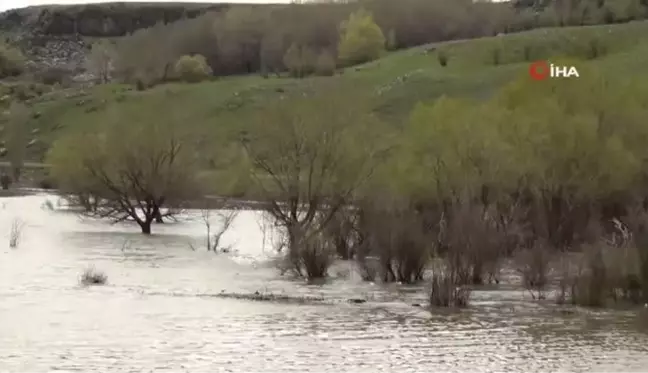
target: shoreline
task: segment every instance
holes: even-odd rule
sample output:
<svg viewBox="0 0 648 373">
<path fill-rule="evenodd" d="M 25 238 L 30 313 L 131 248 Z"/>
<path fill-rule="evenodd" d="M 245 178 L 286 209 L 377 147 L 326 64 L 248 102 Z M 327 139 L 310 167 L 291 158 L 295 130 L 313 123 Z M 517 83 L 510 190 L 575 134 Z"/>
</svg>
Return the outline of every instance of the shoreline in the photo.
<svg viewBox="0 0 648 373">
<path fill-rule="evenodd" d="M 211 195 L 185 202 L 184 208 L 189 209 L 216 209 L 221 206 L 242 210 L 263 210 L 266 203 L 259 201 L 241 198 L 228 197 Z M 18 188 L 11 188 L 7 190 L 0 190 L 0 198 L 22 197 L 26 196 L 42 194 L 60 195 L 61 193 L 55 189 L 46 189 L 36 188 L 20 187 Z"/>
</svg>

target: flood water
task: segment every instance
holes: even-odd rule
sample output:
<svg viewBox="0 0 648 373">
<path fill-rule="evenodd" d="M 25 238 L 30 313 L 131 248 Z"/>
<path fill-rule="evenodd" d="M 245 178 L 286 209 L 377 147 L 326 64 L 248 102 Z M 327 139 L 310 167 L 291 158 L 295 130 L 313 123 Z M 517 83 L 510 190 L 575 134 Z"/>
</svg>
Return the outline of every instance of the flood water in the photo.
<svg viewBox="0 0 648 373">
<path fill-rule="evenodd" d="M 45 371 L 213 371 L 334 372 L 543 371 L 648 371 L 648 332 L 640 325 L 641 313 L 626 311 L 588 311 L 580 309 L 565 315 L 552 305 L 534 303 L 518 289 L 475 291 L 470 309 L 457 313 L 445 312 L 433 313 L 411 305 L 425 302 L 423 288 L 385 287 L 360 282 L 353 274 L 322 285 L 312 285 L 282 277 L 268 261 L 269 248 L 263 249 L 263 235 L 257 223 L 257 214 L 251 211 L 241 212 L 224 241 L 235 249 L 230 253 L 215 254 L 198 247 L 206 234 L 201 222 L 188 220 L 155 226 L 153 237 L 141 236 L 136 226 L 83 219 L 73 213 L 45 209 L 42 202 L 56 198 L 43 195 L 0 199 L 0 372 Z M 331 302 L 305 305 L 219 298 L 219 293 L 256 293 L 322 296 Z M 90 264 L 108 275 L 106 286 L 79 287 L 79 274 Z M 25 223 L 18 249 L 10 249 L 7 236 L 16 217 Z M 359 297 L 370 300 L 365 304 L 352 304 L 346 300 Z"/>
</svg>

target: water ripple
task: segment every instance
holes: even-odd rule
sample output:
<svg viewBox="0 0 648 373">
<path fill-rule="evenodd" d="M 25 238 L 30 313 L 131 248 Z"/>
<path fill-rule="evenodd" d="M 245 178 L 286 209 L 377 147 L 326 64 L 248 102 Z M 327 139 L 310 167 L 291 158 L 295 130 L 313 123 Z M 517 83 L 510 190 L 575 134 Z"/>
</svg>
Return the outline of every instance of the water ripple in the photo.
<svg viewBox="0 0 648 373">
<path fill-rule="evenodd" d="M 228 371 L 326 372 L 517 371 L 535 372 L 558 371 L 643 371 L 648 365 L 648 337 L 645 329 L 639 328 L 635 312 L 575 310 L 573 314 L 558 313 L 552 304 L 530 302 L 517 290 L 475 292 L 472 308 L 459 312 L 429 311 L 411 304 L 425 302 L 424 287 L 380 286 L 363 283 L 355 278 L 314 285 L 279 277 L 274 269 L 264 263 L 268 256 L 258 249 L 261 236 L 251 211 L 240 215 L 229 238 L 239 252 L 229 255 L 190 250 L 188 242 L 199 242 L 203 233 L 199 225 L 186 222 L 155 227 L 161 234 L 144 238 L 131 226 L 107 224 L 40 209 L 44 197 L 7 198 L 5 212 L 0 218 L 0 226 L 10 226 L 9 219 L 18 216 L 30 223 L 18 250 L 0 247 L 0 372 L 41 371 L 151 372 Z M 90 264 L 107 273 L 110 282 L 106 286 L 83 288 L 76 283 L 80 271 Z M 236 295 L 252 295 L 256 293 L 277 295 L 279 302 L 230 299 Z M 362 304 L 351 304 L 347 299 L 358 297 L 369 300 Z M 316 305 L 305 297 L 326 300 Z M 307 300 L 306 304 L 292 304 L 297 299 Z"/>
</svg>

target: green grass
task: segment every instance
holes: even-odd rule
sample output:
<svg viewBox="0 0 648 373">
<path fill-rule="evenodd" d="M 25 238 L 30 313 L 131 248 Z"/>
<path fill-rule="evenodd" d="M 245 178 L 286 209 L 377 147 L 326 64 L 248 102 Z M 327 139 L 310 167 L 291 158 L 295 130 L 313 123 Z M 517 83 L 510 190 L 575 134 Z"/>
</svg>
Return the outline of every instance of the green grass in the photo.
<svg viewBox="0 0 648 373">
<path fill-rule="evenodd" d="M 167 84 L 142 92 L 123 85 L 107 85 L 88 90 L 75 90 L 52 92 L 38 98 L 33 105 L 34 117 L 30 125 L 39 129 L 37 145 L 29 149 L 29 160 L 41 161 L 49 145 L 66 130 L 90 124 L 109 107 L 119 106 L 126 102 L 161 100 L 160 110 L 180 110 L 188 114 L 190 119 L 187 124 L 209 135 L 226 137 L 236 126 L 241 114 L 270 103 L 281 95 L 297 94 L 305 90 L 314 89 L 328 81 L 337 80 L 348 83 L 373 95 L 375 99 L 375 110 L 387 120 L 397 124 L 406 119 L 416 102 L 433 100 L 443 95 L 486 98 L 506 83 L 527 71 L 529 61 L 565 56 L 581 58 L 587 64 L 611 76 L 621 78 L 633 78 L 648 71 L 648 22 L 634 22 L 629 24 L 543 29 L 502 36 L 429 45 L 389 54 L 378 60 L 362 66 L 347 69 L 340 75 L 328 78 L 314 77 L 305 79 L 275 78 L 265 79 L 259 76 L 232 77 L 196 84 Z M 438 53 L 446 53 L 449 57 L 448 67 L 439 66 Z M 499 50 L 499 64 L 494 64 L 494 49 Z M 591 55 L 594 48 L 597 56 Z"/>
</svg>

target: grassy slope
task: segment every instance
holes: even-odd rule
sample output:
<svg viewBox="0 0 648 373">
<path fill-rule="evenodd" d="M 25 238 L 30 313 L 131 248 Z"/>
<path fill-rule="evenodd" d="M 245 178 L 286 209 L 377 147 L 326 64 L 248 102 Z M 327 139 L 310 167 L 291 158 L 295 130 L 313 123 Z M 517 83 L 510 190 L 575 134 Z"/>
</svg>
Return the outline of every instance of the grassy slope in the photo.
<svg viewBox="0 0 648 373">
<path fill-rule="evenodd" d="M 583 57 L 589 55 L 593 41 L 603 46 L 604 55 L 587 62 L 614 76 L 633 78 L 637 75 L 648 72 L 648 22 L 636 22 L 631 24 L 535 30 L 517 34 L 427 46 L 394 53 L 364 66 L 348 69 L 341 75 L 334 78 L 322 78 L 316 77 L 300 80 L 285 78 L 264 79 L 258 76 L 232 77 L 193 85 L 169 84 L 143 92 L 137 92 L 120 85 L 106 85 L 87 91 L 75 91 L 53 93 L 42 97 L 33 107 L 38 116 L 30 124 L 39 130 L 39 143 L 30 149 L 30 160 L 40 161 L 49 144 L 66 128 L 71 128 L 89 123 L 107 107 L 137 100 L 161 100 L 166 103 L 160 110 L 180 110 L 191 113 L 191 125 L 210 134 L 217 134 L 219 130 L 228 130 L 236 127 L 236 115 L 256 106 L 265 104 L 282 94 L 288 94 L 317 86 L 326 80 L 339 79 L 373 93 L 376 99 L 376 110 L 389 120 L 401 121 L 417 102 L 435 99 L 443 94 L 480 97 L 486 97 L 507 82 L 526 71 L 528 64 L 524 59 L 525 48 L 530 51 L 533 60 L 565 55 Z M 442 50 L 450 56 L 448 67 L 440 67 L 437 54 Z M 495 49 L 499 49 L 499 65 L 493 63 Z M 433 47 L 437 50 L 432 52 L 424 52 Z"/>
</svg>

